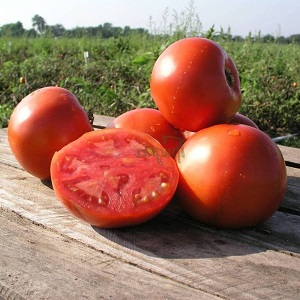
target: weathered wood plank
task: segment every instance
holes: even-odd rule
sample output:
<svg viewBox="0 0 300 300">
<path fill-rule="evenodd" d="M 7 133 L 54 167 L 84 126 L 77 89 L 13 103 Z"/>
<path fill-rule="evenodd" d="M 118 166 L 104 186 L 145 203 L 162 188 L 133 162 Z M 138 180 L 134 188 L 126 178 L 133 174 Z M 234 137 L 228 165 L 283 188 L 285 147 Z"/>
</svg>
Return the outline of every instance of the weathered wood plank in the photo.
<svg viewBox="0 0 300 300">
<path fill-rule="evenodd" d="M 94 119 L 93 126 L 96 128 L 104 128 L 115 118 L 113 117 L 101 115 L 94 115 Z"/>
<path fill-rule="evenodd" d="M 287 181 L 287 188 L 284 199 L 283 200 L 280 207 L 280 211 L 288 212 L 294 214 L 300 215 L 300 169 L 296 168 L 287 167 L 288 180 Z"/>
<path fill-rule="evenodd" d="M 300 168 L 300 148 L 296 148 L 279 145 L 278 146 L 282 153 L 287 165 L 292 167 L 299 168 Z"/>
<path fill-rule="evenodd" d="M 0 204 L 3 208 L 13 211 L 37 224 L 68 238 L 74 239 L 109 256 L 134 265 L 143 270 L 148 270 L 183 285 L 224 298 L 247 299 L 266 297 L 275 299 L 283 298 L 296 299 L 300 291 L 300 261 L 299 257 L 300 245 L 300 238 L 299 227 L 300 217 L 278 212 L 259 230 L 252 229 L 239 231 L 219 230 L 199 224 L 182 213 L 175 203 L 159 216 L 146 224 L 137 227 L 111 230 L 95 228 L 73 218 L 61 205 L 54 195 L 52 189 L 21 170 L 8 166 L 2 165 L 3 174 L 0 187 Z"/>
<path fill-rule="evenodd" d="M 65 236 L 59 235 L 40 226 L 37 226 L 29 220 L 21 217 L 11 212 L 0 209 L 0 233 L 1 245 L 0 268 L 0 299 L 12 299 L 16 300 L 25 299 L 119 299 L 181 299 L 218 299 L 206 293 L 185 286 L 127 263 L 123 262 Z"/>
<path fill-rule="evenodd" d="M 0 208 L 11 211 L 29 220 L 34 226 L 41 225 L 46 232 L 57 233 L 67 239 L 75 240 L 90 248 L 99 251 L 113 259 L 135 266 L 142 272 L 148 271 L 161 276 L 181 286 L 188 287 L 200 293 L 206 293 L 226 299 L 245 299 L 264 298 L 280 299 L 284 298 L 297 299 L 300 291 L 300 284 L 298 280 L 300 274 L 299 187 L 300 169 L 288 167 L 288 190 L 280 210 L 263 224 L 254 228 L 242 230 L 219 230 L 196 222 L 184 214 L 176 204 L 176 200 L 158 217 L 143 225 L 131 228 L 108 230 L 96 228 L 75 219 L 65 210 L 55 196 L 50 186 L 40 181 L 23 171 L 13 157 L 7 143 L 7 133 L 5 129 L 0 131 L 0 167 L 1 171 L 0 192 Z M 7 285 L 3 283 L 3 291 L 7 292 Z M 290 155 L 288 150 L 285 155 Z"/>
<path fill-rule="evenodd" d="M 5 127 L 4 129 L 0 129 L 0 162 L 6 165 L 8 165 L 21 169 L 20 165 L 18 163 L 14 157 L 8 144 L 7 130 Z"/>
</svg>

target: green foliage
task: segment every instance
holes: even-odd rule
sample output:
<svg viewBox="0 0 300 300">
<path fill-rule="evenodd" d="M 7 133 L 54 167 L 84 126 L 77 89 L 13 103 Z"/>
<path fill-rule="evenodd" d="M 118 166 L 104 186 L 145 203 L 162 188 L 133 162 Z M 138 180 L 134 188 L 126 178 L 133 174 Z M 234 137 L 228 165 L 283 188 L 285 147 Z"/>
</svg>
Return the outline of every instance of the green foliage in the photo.
<svg viewBox="0 0 300 300">
<path fill-rule="evenodd" d="M 298 148 L 300 148 L 300 138 L 299 136 L 295 136 L 295 137 L 290 138 L 282 141 L 277 144 L 279 144 L 284 146 L 288 146 Z"/>
<path fill-rule="evenodd" d="M 138 107 L 156 107 L 150 95 L 149 79 L 155 61 L 163 50 L 176 40 L 175 36 L 156 35 L 150 38 L 146 35 L 135 34 L 130 36 L 107 39 L 84 38 L 78 39 L 28 38 L 0 39 L 0 126 L 7 126 L 9 115 L 20 100 L 33 91 L 44 86 L 55 85 L 67 88 L 76 95 L 86 110 L 91 110 L 95 113 L 116 116 L 130 109 Z M 234 60 L 239 72 L 243 97 L 243 101 L 240 112 L 253 119 L 261 129 L 267 132 L 272 136 L 277 136 L 300 131 L 300 65 L 300 46 L 296 44 L 281 45 L 275 42 L 265 43 L 251 38 L 244 41 L 233 41 L 230 37 L 230 32 L 224 33 L 219 37 L 212 26 L 207 35 L 218 42 Z M 25 83 L 20 83 L 20 77 L 25 77 Z M 88 52 L 88 58 L 84 59 L 84 52 Z"/>
<path fill-rule="evenodd" d="M 132 108 L 153 105 L 149 92 L 149 74 L 151 70 L 151 64 L 142 65 L 139 61 L 134 62 L 135 58 L 142 54 L 138 47 L 140 41 L 132 41 L 128 38 L 122 38 L 105 40 L 101 39 L 61 39 L 42 38 L 38 39 L 22 39 L 0 40 L 0 105 L 6 108 L 14 108 L 20 100 L 28 94 L 37 89 L 45 86 L 56 85 L 67 88 L 77 96 L 83 106 L 88 110 L 92 110 L 96 113 L 114 116 Z M 6 127 L 8 115 L 3 113 L 1 108 L 1 125 Z M 25 77 L 25 84 L 20 84 L 20 77 Z M 84 52 L 88 52 L 88 59 L 84 60 Z M 12 43 L 8 52 L 8 42 Z"/>
<path fill-rule="evenodd" d="M 7 127 L 8 123 L 8 120 L 13 110 L 13 107 L 10 107 L 9 104 L 3 104 L 1 105 L 0 106 L 0 124 L 1 124 L 0 128 L 2 128 Z"/>
<path fill-rule="evenodd" d="M 243 96 L 243 103 L 241 107 L 240 112 L 247 115 L 255 121 L 261 129 L 273 136 L 283 133 L 300 131 L 300 91 L 298 85 L 300 81 L 300 65 L 296 62 L 300 61 L 300 46 L 296 44 L 282 45 L 274 43 L 268 44 L 247 41 L 243 43 L 234 43 L 230 42 L 220 43 L 235 61 L 240 77 Z"/>
</svg>

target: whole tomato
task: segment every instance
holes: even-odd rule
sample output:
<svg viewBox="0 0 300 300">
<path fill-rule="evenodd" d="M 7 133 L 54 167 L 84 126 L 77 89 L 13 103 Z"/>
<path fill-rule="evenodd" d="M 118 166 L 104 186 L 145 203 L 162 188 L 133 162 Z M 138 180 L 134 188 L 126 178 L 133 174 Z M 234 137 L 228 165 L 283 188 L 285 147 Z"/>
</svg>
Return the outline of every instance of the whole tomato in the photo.
<svg viewBox="0 0 300 300">
<path fill-rule="evenodd" d="M 233 124 L 244 124 L 250 126 L 251 126 L 258 129 L 259 128 L 255 122 L 248 117 L 240 113 L 236 113 L 234 116 L 228 123 Z"/>
<path fill-rule="evenodd" d="M 245 125 L 220 124 L 199 131 L 188 139 L 177 154 L 176 159 L 180 175 L 177 191 L 177 198 L 186 213 L 203 223 L 226 228 L 236 228 L 251 227 L 263 222 L 272 216 L 279 207 L 285 193 L 287 182 L 286 166 L 280 150 L 268 135 L 253 127 Z"/>
<path fill-rule="evenodd" d="M 138 130 L 146 133 L 150 135 L 160 142 L 172 157 L 175 157 L 175 155 L 186 139 L 184 135 L 180 130 L 176 128 L 165 119 L 159 110 L 150 108 L 139 108 L 137 109 L 131 110 L 124 113 L 115 118 L 107 127 L 110 128 L 129 128 Z"/>
<path fill-rule="evenodd" d="M 254 127 L 255 128 L 259 129 L 259 128 L 254 121 L 253 121 L 249 118 L 242 114 L 238 113 L 236 113 L 233 118 L 229 121 L 227 122 L 230 124 L 242 124 Z M 184 134 L 185 137 L 188 138 L 189 138 L 197 132 L 185 131 Z"/>
<path fill-rule="evenodd" d="M 226 123 L 233 117 L 238 110 L 241 104 L 241 96 L 240 83 L 237 69 L 233 61 L 223 49 L 215 42 L 204 38 L 194 37 L 180 40 L 170 45 L 159 57 L 155 63 L 151 75 L 150 82 L 151 94 L 155 103 L 166 119 L 176 127 L 181 129 L 195 132 L 201 129 L 220 123 Z"/>
<path fill-rule="evenodd" d="M 77 98 L 69 91 L 63 88 L 57 87 L 45 87 L 31 93 L 21 100 L 14 110 L 10 118 L 8 126 L 8 139 L 10 147 L 15 157 L 21 166 L 28 172 L 42 180 L 50 179 L 50 168 L 51 160 L 55 152 L 61 149 L 62 147 L 80 137 L 82 134 L 94 130 L 89 121 L 87 114 L 80 104 Z"/>
</svg>

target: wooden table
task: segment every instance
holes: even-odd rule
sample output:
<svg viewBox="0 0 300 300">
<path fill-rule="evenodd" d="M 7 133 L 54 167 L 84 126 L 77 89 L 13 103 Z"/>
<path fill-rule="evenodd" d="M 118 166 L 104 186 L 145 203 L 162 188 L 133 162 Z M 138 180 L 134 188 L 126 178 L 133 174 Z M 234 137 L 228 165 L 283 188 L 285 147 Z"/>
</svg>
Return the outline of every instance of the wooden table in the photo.
<svg viewBox="0 0 300 300">
<path fill-rule="evenodd" d="M 23 171 L 14 158 L 8 145 L 6 128 L 0 131 L 0 163 L 1 167 L 0 192 L 0 299 L 156 299 L 300 299 L 300 149 L 280 147 L 285 158 L 288 172 L 288 188 L 283 202 L 279 210 L 265 223 L 255 228 L 239 230 L 219 230 L 196 222 L 182 212 L 175 202 L 170 204 L 159 216 L 145 224 L 131 228 L 115 229 L 101 229 L 91 226 L 72 217 L 56 198 L 51 187 Z M 103 128 L 112 118 L 96 116 L 95 124 Z"/>
</svg>

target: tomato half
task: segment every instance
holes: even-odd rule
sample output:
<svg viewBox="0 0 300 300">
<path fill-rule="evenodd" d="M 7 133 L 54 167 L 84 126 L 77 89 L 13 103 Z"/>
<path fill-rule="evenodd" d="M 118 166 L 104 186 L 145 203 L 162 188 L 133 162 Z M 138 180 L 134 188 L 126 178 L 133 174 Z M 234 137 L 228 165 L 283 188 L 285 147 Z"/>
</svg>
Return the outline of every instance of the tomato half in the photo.
<svg viewBox="0 0 300 300">
<path fill-rule="evenodd" d="M 162 211 L 171 200 L 176 190 L 179 174 L 174 160 L 161 145 L 161 144 L 148 134 L 131 129 L 104 129 L 84 134 L 80 138 L 64 147 L 54 155 L 51 166 L 51 176 L 54 190 L 58 198 L 73 215 L 93 225 L 105 228 L 129 226 L 140 224 L 152 218 Z"/>
<path fill-rule="evenodd" d="M 180 174 L 177 192 L 178 200 L 187 213 L 201 222 L 221 227 L 234 228 L 251 227 L 263 222 L 269 218 L 278 208 L 284 196 L 287 182 L 286 166 L 280 150 L 270 137 L 256 128 L 245 125 L 220 124 L 201 130 L 190 137 L 178 152 L 176 159 Z"/>
<path fill-rule="evenodd" d="M 76 139 L 86 132 L 93 130 L 93 128 L 89 121 L 87 114 L 81 106 L 77 98 L 69 91 L 63 88 L 57 87 L 45 87 L 35 91 L 24 98 L 15 108 L 10 118 L 8 126 L 8 139 L 10 147 L 15 157 L 19 163 L 26 171 L 39 178 L 45 180 L 50 178 L 50 166 L 52 157 L 55 152 L 70 142 Z"/>
<path fill-rule="evenodd" d="M 175 155 L 186 139 L 183 133 L 178 129 L 177 129 L 165 119 L 159 110 L 150 108 L 140 108 L 128 111 L 117 117 L 106 127 L 111 128 L 129 128 L 139 130 L 148 134 L 149 134 L 161 143 L 163 147 L 167 150 L 172 157 L 175 157 Z"/>
<path fill-rule="evenodd" d="M 195 131 L 220 123 L 225 123 L 229 121 L 238 110 L 241 104 L 241 96 L 240 83 L 237 69 L 233 61 L 225 51 L 216 42 L 203 38 L 197 37 L 181 39 L 170 45 L 159 57 L 155 63 L 152 72 L 150 82 L 151 94 L 158 108 L 169 122 L 182 130 Z"/>
</svg>

